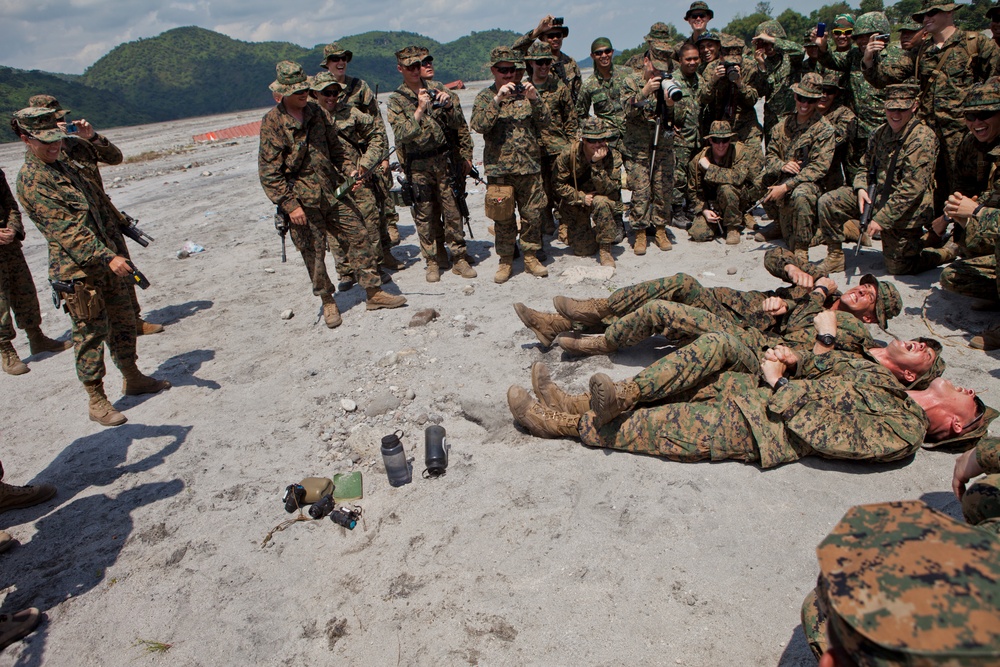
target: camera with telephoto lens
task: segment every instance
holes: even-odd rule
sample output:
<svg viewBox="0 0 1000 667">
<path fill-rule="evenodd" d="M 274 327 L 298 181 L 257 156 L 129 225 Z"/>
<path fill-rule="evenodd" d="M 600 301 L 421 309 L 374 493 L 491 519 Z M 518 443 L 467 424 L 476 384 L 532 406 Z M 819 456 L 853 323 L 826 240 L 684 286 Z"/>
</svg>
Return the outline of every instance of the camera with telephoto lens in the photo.
<svg viewBox="0 0 1000 667">
<path fill-rule="evenodd" d="M 663 73 L 661 83 L 661 89 L 664 95 L 675 102 L 680 100 L 683 96 L 683 91 L 678 83 L 673 79 L 671 74 L 667 73 Z"/>
<path fill-rule="evenodd" d="M 737 83 L 740 79 L 740 73 L 738 69 L 738 63 L 733 61 L 725 60 L 723 64 L 725 68 L 725 76 L 730 82 Z"/>
</svg>

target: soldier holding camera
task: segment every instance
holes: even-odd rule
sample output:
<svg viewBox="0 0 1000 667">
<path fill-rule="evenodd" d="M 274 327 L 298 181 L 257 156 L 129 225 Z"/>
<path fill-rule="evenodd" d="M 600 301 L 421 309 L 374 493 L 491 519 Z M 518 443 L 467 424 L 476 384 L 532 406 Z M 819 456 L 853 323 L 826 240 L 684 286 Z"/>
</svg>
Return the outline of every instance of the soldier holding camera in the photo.
<svg viewBox="0 0 1000 667">
<path fill-rule="evenodd" d="M 699 46 L 704 61 L 707 50 L 711 56 L 711 48 L 707 43 L 718 42 L 722 57 L 707 61 L 699 88 L 699 101 L 702 111 L 702 135 L 708 135 L 712 121 L 726 120 L 743 143 L 750 145 L 755 141 L 759 143 L 761 138 L 761 127 L 755 107 L 758 97 L 757 91 L 751 86 L 744 74 L 746 70 L 742 53 L 744 46 L 742 40 L 728 35 L 720 37 L 706 32 L 699 39 Z"/>
<path fill-rule="evenodd" d="M 514 51 L 524 55 L 536 39 L 549 44 L 553 57 L 552 73 L 569 89 L 574 104 L 577 100 L 583 83 L 582 75 L 576 61 L 561 50 L 563 40 L 569 35 L 569 28 L 565 26 L 563 18 L 546 15 L 536 27 L 514 43 L 512 47 Z"/>
<path fill-rule="evenodd" d="M 800 45 L 787 39 L 785 31 L 777 21 L 769 20 L 758 25 L 753 40 L 755 67 L 748 77 L 749 83 L 761 97 L 765 97 L 764 112 L 764 136 L 767 137 L 780 118 L 794 109 L 794 100 L 791 85 L 801 77 L 802 58 L 804 51 Z"/>
</svg>

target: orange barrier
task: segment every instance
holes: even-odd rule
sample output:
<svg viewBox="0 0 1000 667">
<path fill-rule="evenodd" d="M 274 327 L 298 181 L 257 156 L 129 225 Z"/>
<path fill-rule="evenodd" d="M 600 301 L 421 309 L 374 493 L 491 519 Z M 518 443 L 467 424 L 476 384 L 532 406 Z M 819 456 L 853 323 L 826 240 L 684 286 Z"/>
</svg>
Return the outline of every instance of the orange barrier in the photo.
<svg viewBox="0 0 1000 667">
<path fill-rule="evenodd" d="M 258 136 L 260 132 L 261 121 L 254 122 L 192 136 L 193 142 L 212 142 L 242 137 Z"/>
</svg>

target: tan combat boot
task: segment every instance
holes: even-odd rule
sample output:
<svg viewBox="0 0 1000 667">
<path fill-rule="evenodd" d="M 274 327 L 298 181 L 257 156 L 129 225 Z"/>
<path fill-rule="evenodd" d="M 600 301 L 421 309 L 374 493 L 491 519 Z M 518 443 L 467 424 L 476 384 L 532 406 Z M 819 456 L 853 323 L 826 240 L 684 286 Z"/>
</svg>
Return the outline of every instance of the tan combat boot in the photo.
<svg viewBox="0 0 1000 667">
<path fill-rule="evenodd" d="M 499 265 L 494 277 L 494 282 L 498 284 L 502 284 L 506 282 L 510 279 L 512 271 L 512 264 L 513 258 L 509 256 L 501 256 L 499 259 Z"/>
<path fill-rule="evenodd" d="M 104 389 L 102 380 L 83 383 L 89 397 L 89 418 L 103 426 L 117 426 L 126 423 L 127 419 L 124 415 L 116 410 L 107 398 Z"/>
<path fill-rule="evenodd" d="M 132 366 L 122 369 L 123 379 L 123 387 L 122 391 L 124 395 L 134 395 L 153 394 L 168 389 L 172 386 L 170 382 L 165 380 L 158 380 L 152 377 L 144 375 L 134 364 Z"/>
<path fill-rule="evenodd" d="M 39 504 L 48 500 L 56 494 L 56 488 L 48 484 L 36 485 L 16 486 L 5 483 L 0 483 L 0 513 L 11 510 L 29 507 Z"/>
<path fill-rule="evenodd" d="M 46 337 L 39 327 L 25 330 L 28 338 L 30 351 L 32 355 L 44 352 L 60 352 L 72 347 L 72 341 L 60 341 Z"/>
<path fill-rule="evenodd" d="M 579 416 L 590 410 L 590 394 L 584 394 L 571 395 L 559 388 L 552 380 L 547 366 L 541 362 L 534 362 L 531 367 L 532 383 L 533 390 L 543 405 L 558 412 Z"/>
<path fill-rule="evenodd" d="M 647 248 L 647 238 L 646 229 L 640 228 L 635 230 L 635 237 L 633 245 L 633 251 L 635 255 L 645 255 Z"/>
<path fill-rule="evenodd" d="M 725 241 L 727 245 L 736 245 L 740 244 L 741 240 L 741 236 L 738 230 L 734 228 L 730 228 L 727 232 Z"/>
<path fill-rule="evenodd" d="M 595 424 L 598 428 L 606 424 L 624 412 L 630 410 L 637 404 L 640 394 L 639 386 L 633 381 L 629 380 L 616 384 L 608 375 L 601 373 L 597 373 L 590 379 L 590 394 L 589 409 L 595 413 Z"/>
<path fill-rule="evenodd" d="M 618 348 L 606 338 L 604 334 L 585 335 L 574 332 L 567 332 L 559 335 L 555 338 L 555 343 L 562 349 L 572 354 L 588 356 L 609 354 Z"/>
<path fill-rule="evenodd" d="M 332 329 L 342 325 L 342 318 L 334 298 L 332 295 L 325 295 L 321 297 L 322 303 L 322 313 L 326 326 Z"/>
<path fill-rule="evenodd" d="M 398 270 L 404 268 L 404 264 L 399 261 L 391 252 L 387 247 L 383 251 L 383 255 L 380 263 L 383 268 L 390 270 Z"/>
<path fill-rule="evenodd" d="M 439 267 L 446 270 L 451 268 L 451 261 L 447 249 L 442 242 L 438 241 L 437 246 L 436 255 L 435 259 Z"/>
<path fill-rule="evenodd" d="M 530 251 L 525 251 L 524 256 L 524 263 L 526 271 L 532 275 L 538 277 L 548 277 L 548 270 L 540 263 L 534 253 Z"/>
<path fill-rule="evenodd" d="M 845 271 L 845 255 L 841 246 L 839 244 L 835 246 L 828 246 L 827 257 L 816 265 L 818 270 L 823 274 L 828 275 Z"/>
<path fill-rule="evenodd" d="M 754 237 L 756 242 L 762 242 L 776 240 L 782 238 L 780 226 L 776 221 L 766 226 L 757 228 L 757 232 Z"/>
<path fill-rule="evenodd" d="M 137 317 L 136 324 L 136 332 L 137 336 L 154 334 L 163 332 L 165 328 L 161 325 L 147 322 L 142 319 Z"/>
<path fill-rule="evenodd" d="M 0 342 L 0 362 L 2 362 L 2 370 L 11 375 L 20 375 L 30 372 L 29 368 L 19 357 L 11 342 Z"/>
<path fill-rule="evenodd" d="M 366 288 L 366 310 L 373 310 L 385 308 L 389 309 L 401 307 L 407 303 L 406 297 L 399 295 L 392 295 L 384 291 L 378 287 Z"/>
<path fill-rule="evenodd" d="M 510 387 L 507 394 L 509 408 L 516 421 L 525 428 L 533 435 L 546 438 L 571 437 L 578 437 L 579 433 L 577 426 L 579 418 L 575 416 L 553 411 L 542 406 L 539 402 L 534 400 L 524 388 L 515 385 Z"/>
<path fill-rule="evenodd" d="M 660 227 L 655 230 L 654 242 L 661 251 L 668 251 L 672 249 L 672 244 L 668 236 L 665 228 Z"/>
<path fill-rule="evenodd" d="M 440 281 L 440 270 L 438 262 L 435 260 L 428 260 L 426 266 L 425 274 L 426 282 L 431 283 L 436 283 Z"/>
<path fill-rule="evenodd" d="M 616 264 L 611 251 L 611 244 L 601 244 L 598 251 L 599 263 L 601 266 L 605 266 L 615 268 Z"/>
<path fill-rule="evenodd" d="M 545 347 L 550 347 L 555 336 L 572 328 L 572 322 L 561 315 L 545 313 L 531 309 L 522 303 L 515 303 L 514 308 L 517 315 L 524 325 L 531 330 Z"/>
<path fill-rule="evenodd" d="M 470 264 L 466 256 L 463 256 L 455 259 L 451 271 L 452 273 L 467 279 L 472 279 L 477 277 L 477 273 Z"/>
<path fill-rule="evenodd" d="M 970 342 L 970 347 L 974 349 L 980 349 L 986 351 L 990 351 L 1000 349 L 1000 325 L 996 325 L 988 329 L 973 337 Z"/>
<path fill-rule="evenodd" d="M 394 223 L 389 223 L 387 226 L 387 230 L 390 242 L 393 247 L 400 244 L 400 235 L 398 230 L 398 226 Z"/>
<path fill-rule="evenodd" d="M 596 325 L 613 314 L 607 298 L 598 298 L 579 300 L 563 296 L 553 297 L 553 303 L 556 311 L 573 322 L 589 325 Z"/>
</svg>

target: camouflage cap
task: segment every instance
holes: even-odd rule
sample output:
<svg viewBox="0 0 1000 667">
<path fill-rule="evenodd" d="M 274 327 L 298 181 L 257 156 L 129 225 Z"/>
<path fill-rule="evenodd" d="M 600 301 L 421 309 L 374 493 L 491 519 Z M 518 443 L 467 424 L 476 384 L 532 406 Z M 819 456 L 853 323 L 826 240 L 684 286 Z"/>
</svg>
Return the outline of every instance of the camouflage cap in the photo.
<svg viewBox="0 0 1000 667">
<path fill-rule="evenodd" d="M 585 139 L 598 140 L 602 139 L 609 140 L 615 138 L 616 134 L 614 128 L 598 117 L 590 117 L 583 121 L 581 128 L 582 132 L 582 137 Z"/>
<path fill-rule="evenodd" d="M 966 524 L 934 510 L 918 500 L 858 506 L 850 509 L 817 548 L 820 571 L 816 600 L 827 626 L 832 645 L 841 647 L 859 665 L 882 667 L 908 665 L 974 665 L 996 664 L 1000 648 L 1000 540 L 988 532 Z"/>
<path fill-rule="evenodd" d="M 927 337 L 918 337 L 915 341 L 923 343 L 935 351 L 935 358 L 929 369 L 908 386 L 908 389 L 921 390 L 926 389 L 934 379 L 942 376 L 946 366 L 944 359 L 942 355 L 943 347 L 941 343 L 935 339 Z"/>
<path fill-rule="evenodd" d="M 994 77 L 983 83 L 973 86 L 966 95 L 963 101 L 961 108 L 961 112 L 996 111 L 1000 111 L 1000 78 Z"/>
<path fill-rule="evenodd" d="M 920 12 L 914 12 L 911 16 L 915 22 L 922 23 L 924 15 L 928 12 L 935 9 L 944 12 L 949 12 L 957 10 L 963 3 L 946 3 L 939 0 L 922 0 Z"/>
<path fill-rule="evenodd" d="M 710 138 L 727 139 L 731 139 L 737 135 L 732 129 L 730 123 L 727 121 L 720 120 L 711 122 L 708 134 L 703 137 L 707 142 Z"/>
<path fill-rule="evenodd" d="M 714 12 L 709 7 L 707 3 L 701 0 L 697 0 L 692 2 L 684 17 L 684 20 L 688 20 L 691 14 L 695 12 L 703 12 L 707 13 L 710 19 L 714 19 Z"/>
<path fill-rule="evenodd" d="M 18 111 L 12 116 L 20 129 L 41 142 L 50 143 L 63 139 L 69 136 L 57 126 L 60 119 L 55 110 L 44 107 L 29 107 Z"/>
<path fill-rule="evenodd" d="M 516 65 L 523 62 L 523 58 L 519 52 L 514 51 L 511 47 L 501 45 L 492 49 L 490 55 L 490 66 L 492 67 L 501 62 L 509 62 Z"/>
<path fill-rule="evenodd" d="M 590 52 L 594 53 L 598 50 L 604 48 L 614 48 L 609 38 L 605 37 L 597 37 L 592 43 L 590 48 Z"/>
<path fill-rule="evenodd" d="M 412 45 L 403 48 L 395 52 L 395 56 L 397 60 L 397 64 L 403 67 L 407 67 L 414 64 L 422 62 L 423 59 L 428 56 L 429 52 L 426 48 Z"/>
<path fill-rule="evenodd" d="M 319 65 L 321 68 L 325 68 L 330 57 L 333 56 L 345 56 L 347 63 L 352 60 L 353 53 L 349 50 L 343 48 L 336 42 L 326 45 L 323 50 L 323 59 Z"/>
<path fill-rule="evenodd" d="M 546 42 L 540 41 L 536 41 L 528 50 L 523 59 L 529 61 L 546 60 L 554 60 L 554 57 L 551 46 Z"/>
<path fill-rule="evenodd" d="M 872 274 L 866 274 L 859 280 L 860 284 L 870 284 L 875 286 L 877 293 L 875 304 L 877 322 L 882 329 L 887 330 L 888 320 L 900 314 L 902 310 L 902 298 L 896 286 L 889 281 L 881 282 Z"/>
<path fill-rule="evenodd" d="M 944 439 L 933 441 L 925 441 L 922 446 L 925 449 L 965 450 L 975 446 L 978 441 L 988 434 L 989 426 L 1000 414 L 997 410 L 985 404 L 980 397 L 976 395 L 975 400 L 977 408 L 977 418 L 965 427 L 961 433 Z"/>
<path fill-rule="evenodd" d="M 799 83 L 791 86 L 794 93 L 804 98 L 818 100 L 823 97 L 823 78 L 820 74 L 813 72 L 808 72 L 803 74 Z"/>
<path fill-rule="evenodd" d="M 283 97 L 310 89 L 310 84 L 302 66 L 295 62 L 286 60 L 276 64 L 276 80 L 270 84 L 269 88 L 272 92 L 280 95 Z"/>
<path fill-rule="evenodd" d="M 721 38 L 717 33 L 706 31 L 700 35 L 696 38 L 695 43 L 697 44 L 703 41 L 715 41 L 721 43 L 722 42 Z"/>
<path fill-rule="evenodd" d="M 746 46 L 745 40 L 737 36 L 724 33 L 720 33 L 721 37 L 721 45 L 723 50 L 727 52 L 735 51 L 737 53 L 742 53 L 742 51 Z"/>
<path fill-rule="evenodd" d="M 40 107 L 52 109 L 56 111 L 57 118 L 62 119 L 70 113 L 70 109 L 63 109 L 57 99 L 53 96 L 45 94 L 38 94 L 28 99 L 28 107 Z"/>
<path fill-rule="evenodd" d="M 648 42 L 647 54 L 653 67 L 662 72 L 668 72 L 673 70 L 673 49 L 671 45 L 665 42 Z"/>
<path fill-rule="evenodd" d="M 853 36 L 876 34 L 886 34 L 891 33 L 891 28 L 888 19 L 884 13 L 876 11 L 877 12 L 868 12 L 858 17 L 854 29 Z"/>
<path fill-rule="evenodd" d="M 919 86 L 915 84 L 892 84 L 885 87 L 886 95 L 886 99 L 883 107 L 887 110 L 904 110 L 912 108 L 916 102 L 920 92 Z"/>
<path fill-rule="evenodd" d="M 757 25 L 754 35 L 754 39 L 763 34 L 773 37 L 783 39 L 787 37 L 784 29 L 777 20 L 766 20 Z"/>
<path fill-rule="evenodd" d="M 323 71 L 310 78 L 310 89 L 313 91 L 321 91 L 331 87 L 335 87 L 339 90 L 342 90 L 344 86 L 334 78 L 334 77 L 329 71 Z"/>
<path fill-rule="evenodd" d="M 653 41 L 657 41 L 666 42 L 671 40 L 672 38 L 670 27 L 666 24 L 662 22 L 656 22 L 650 28 L 649 32 L 643 39 L 648 42 Z"/>
<path fill-rule="evenodd" d="M 822 74 L 822 88 L 826 89 L 829 88 L 836 88 L 841 91 L 844 88 L 841 84 L 841 72 L 830 70 L 827 71 Z"/>
<path fill-rule="evenodd" d="M 910 20 L 905 20 L 897 24 L 897 29 L 901 32 L 915 32 L 923 29 L 922 24 L 909 19 Z M 989 12 L 987 12 L 987 16 L 989 16 Z"/>
</svg>

